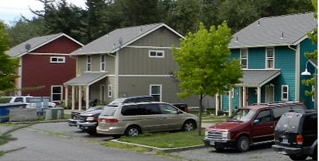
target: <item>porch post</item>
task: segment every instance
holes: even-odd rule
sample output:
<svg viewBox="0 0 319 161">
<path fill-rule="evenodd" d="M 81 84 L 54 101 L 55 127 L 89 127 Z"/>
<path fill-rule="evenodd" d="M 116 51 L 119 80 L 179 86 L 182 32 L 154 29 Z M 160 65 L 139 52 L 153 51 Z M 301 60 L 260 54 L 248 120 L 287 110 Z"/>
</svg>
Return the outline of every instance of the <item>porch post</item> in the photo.
<svg viewBox="0 0 319 161">
<path fill-rule="evenodd" d="M 72 106 L 71 104 L 72 108 L 72 110 L 75 110 L 75 86 L 72 86 L 72 90 L 71 88 L 72 92 L 71 90 L 72 94 L 71 92 L 72 96 L 72 100 L 71 98 L 72 104 L 71 102 Z"/>
<path fill-rule="evenodd" d="M 65 97 L 64 95 L 65 99 L 65 107 L 69 108 L 68 107 L 68 86 L 65 86 Z"/>
<path fill-rule="evenodd" d="M 232 91 L 227 91 L 229 92 L 228 97 L 229 101 L 228 102 L 228 113 L 230 117 L 232 113 Z"/>
<path fill-rule="evenodd" d="M 86 109 L 90 108 L 89 107 L 89 85 L 87 85 L 85 90 L 86 94 L 85 93 L 86 98 L 85 96 L 86 100 Z"/>
<path fill-rule="evenodd" d="M 219 105 L 219 94 L 216 94 L 215 97 L 215 115 L 217 116 L 218 115 Z"/>
<path fill-rule="evenodd" d="M 78 97 L 78 109 L 80 112 L 82 105 L 82 98 L 84 93 L 82 91 L 82 86 L 79 86 L 78 89 L 78 94 L 79 92 Z"/>
<path fill-rule="evenodd" d="M 243 87 L 243 92 L 242 90 L 243 97 L 243 101 L 242 99 L 243 103 L 243 106 L 246 106 L 246 87 Z"/>
<path fill-rule="evenodd" d="M 257 87 L 257 92 L 256 90 L 257 94 L 257 103 L 260 104 L 261 102 L 261 88 L 259 87 Z"/>
</svg>

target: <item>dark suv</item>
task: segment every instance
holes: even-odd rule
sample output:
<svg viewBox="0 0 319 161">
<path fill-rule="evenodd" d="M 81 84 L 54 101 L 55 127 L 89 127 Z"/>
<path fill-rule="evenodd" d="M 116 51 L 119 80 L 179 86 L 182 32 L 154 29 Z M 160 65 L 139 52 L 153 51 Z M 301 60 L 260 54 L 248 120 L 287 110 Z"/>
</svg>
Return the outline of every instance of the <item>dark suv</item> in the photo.
<svg viewBox="0 0 319 161">
<path fill-rule="evenodd" d="M 275 145 L 272 145 L 272 149 L 278 153 L 289 156 L 293 160 L 305 160 L 309 155 L 313 160 L 317 160 L 317 111 L 308 111 L 308 110 L 302 113 L 290 112 L 284 114 L 279 121 L 275 129 Z"/>
<path fill-rule="evenodd" d="M 242 107 L 235 112 L 229 119 L 221 123 L 206 128 L 204 142 L 205 145 L 214 147 L 216 150 L 221 151 L 225 149 L 236 149 L 241 152 L 248 151 L 250 146 L 259 144 L 264 143 L 273 143 L 274 139 L 274 130 L 277 123 L 280 118 L 285 112 L 292 111 L 305 111 L 306 109 L 305 105 L 300 103 L 292 102 L 286 102 L 280 103 L 276 102 L 274 103 L 265 103 L 255 104 L 248 106 Z"/>
<path fill-rule="evenodd" d="M 150 102 L 155 100 L 154 97 L 150 96 L 136 96 L 132 97 L 120 98 L 116 99 L 103 108 L 102 109 L 94 110 L 87 112 L 82 113 L 79 115 L 79 119 L 77 122 L 77 126 L 80 130 L 81 129 L 91 135 L 93 135 L 97 134 L 96 129 L 96 128 L 98 124 L 98 116 L 100 115 L 104 108 L 113 107 L 117 107 L 121 104 L 129 103 L 146 102 Z"/>
</svg>

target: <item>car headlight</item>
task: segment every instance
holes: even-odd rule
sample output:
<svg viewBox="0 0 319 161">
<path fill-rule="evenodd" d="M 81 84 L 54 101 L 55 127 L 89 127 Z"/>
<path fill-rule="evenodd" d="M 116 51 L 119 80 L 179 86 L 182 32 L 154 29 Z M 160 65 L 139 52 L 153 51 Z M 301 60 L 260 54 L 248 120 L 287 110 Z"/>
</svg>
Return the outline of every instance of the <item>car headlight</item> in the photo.
<svg viewBox="0 0 319 161">
<path fill-rule="evenodd" d="M 221 133 L 222 135 L 222 140 L 230 140 L 230 132 L 223 132 Z"/>
<path fill-rule="evenodd" d="M 94 121 L 96 119 L 93 117 L 88 117 L 87 116 L 86 121 Z"/>
</svg>

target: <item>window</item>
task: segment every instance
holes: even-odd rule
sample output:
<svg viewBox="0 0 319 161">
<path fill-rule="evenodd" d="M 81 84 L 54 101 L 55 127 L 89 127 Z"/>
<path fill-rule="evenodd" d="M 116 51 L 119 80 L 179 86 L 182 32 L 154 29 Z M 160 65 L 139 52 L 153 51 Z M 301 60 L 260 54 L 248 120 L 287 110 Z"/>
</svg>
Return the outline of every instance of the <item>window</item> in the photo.
<svg viewBox="0 0 319 161">
<path fill-rule="evenodd" d="M 63 95 L 63 90 L 62 86 L 58 85 L 59 86 L 51 86 L 51 98 L 53 99 L 51 99 L 53 102 L 62 101 Z"/>
<path fill-rule="evenodd" d="M 272 47 L 268 48 L 266 48 L 266 68 L 274 68 L 274 48 Z"/>
<path fill-rule="evenodd" d="M 87 58 L 87 69 L 85 70 L 90 71 L 91 71 L 91 60 L 92 62 L 91 58 L 92 60 L 91 55 L 88 55 Z"/>
<path fill-rule="evenodd" d="M 65 63 L 65 57 L 50 57 L 50 63 Z"/>
<path fill-rule="evenodd" d="M 149 53 L 149 57 L 164 58 L 164 51 L 160 50 L 150 50 Z"/>
<path fill-rule="evenodd" d="M 268 122 L 271 121 L 271 115 L 270 110 L 266 110 L 262 111 L 258 114 L 256 119 L 258 119 L 260 123 Z"/>
<path fill-rule="evenodd" d="M 108 85 L 108 97 L 112 97 L 112 86 L 110 85 Z"/>
<path fill-rule="evenodd" d="M 100 69 L 101 71 L 105 71 L 105 55 L 101 55 L 100 60 L 101 61 L 100 64 Z"/>
<path fill-rule="evenodd" d="M 248 68 L 248 49 L 246 48 L 244 48 L 240 50 L 240 61 L 243 69 L 244 67 L 245 69 Z"/>
<path fill-rule="evenodd" d="M 161 95 L 162 85 L 150 85 L 150 95 L 154 97 L 155 101 L 161 101 Z"/>
<path fill-rule="evenodd" d="M 282 85 L 281 88 L 281 100 L 284 101 L 288 101 L 289 99 L 288 100 L 289 96 L 288 94 L 290 93 L 288 93 L 289 91 L 288 85 Z"/>
</svg>

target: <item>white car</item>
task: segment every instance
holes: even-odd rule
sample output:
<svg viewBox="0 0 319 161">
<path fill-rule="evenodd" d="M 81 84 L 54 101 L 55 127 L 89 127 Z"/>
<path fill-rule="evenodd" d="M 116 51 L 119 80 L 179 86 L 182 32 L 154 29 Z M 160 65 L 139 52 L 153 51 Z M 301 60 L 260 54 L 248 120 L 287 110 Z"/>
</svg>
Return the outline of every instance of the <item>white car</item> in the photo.
<svg viewBox="0 0 319 161">
<path fill-rule="evenodd" d="M 49 98 L 48 97 L 44 97 L 26 96 L 4 96 L 2 97 L 1 98 L 1 103 L 11 103 L 18 102 L 27 104 L 26 107 L 27 108 L 51 108 L 56 106 L 56 104 L 52 102 L 49 102 Z"/>
</svg>

